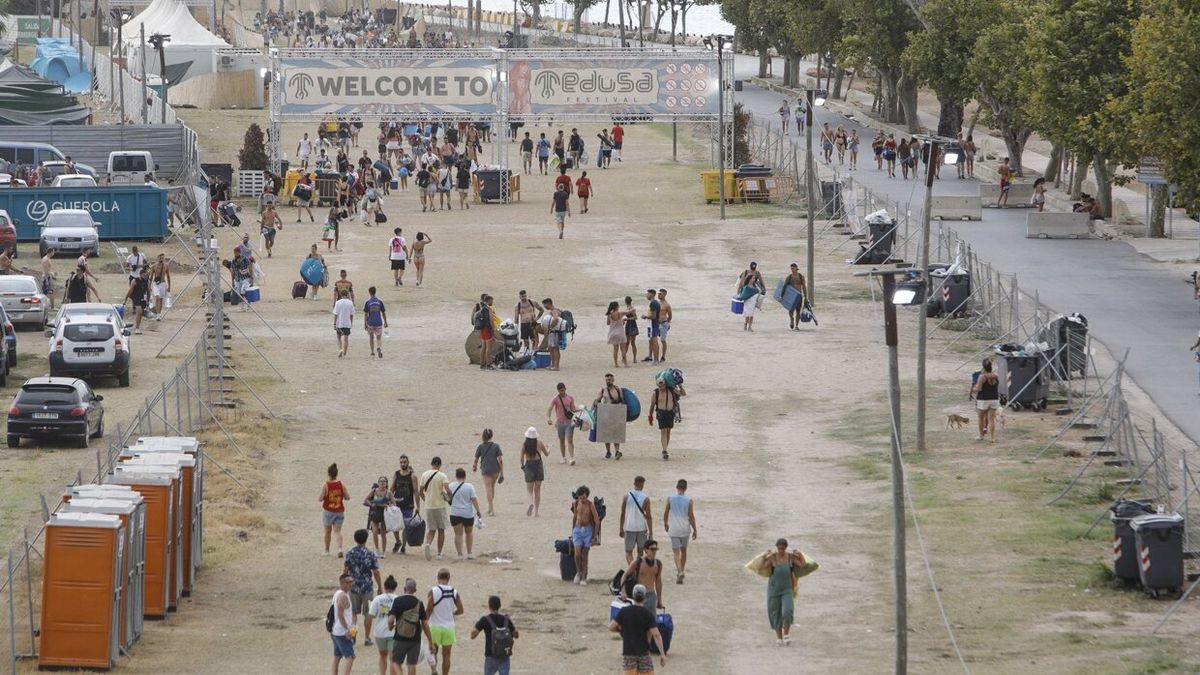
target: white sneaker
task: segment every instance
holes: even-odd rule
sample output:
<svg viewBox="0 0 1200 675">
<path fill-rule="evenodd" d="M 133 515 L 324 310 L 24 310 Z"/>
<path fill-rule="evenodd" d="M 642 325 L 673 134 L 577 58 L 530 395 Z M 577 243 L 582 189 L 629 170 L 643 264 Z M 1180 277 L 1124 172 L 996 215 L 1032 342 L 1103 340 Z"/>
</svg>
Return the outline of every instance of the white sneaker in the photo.
<svg viewBox="0 0 1200 675">
<path fill-rule="evenodd" d="M 436 557 L 437 560 L 442 560 L 444 559 L 444 555 L 440 553 L 438 553 Z"/>
<path fill-rule="evenodd" d="M 560 458 L 560 464 L 567 464 L 567 460 L 564 456 L 563 458 Z"/>
<path fill-rule="evenodd" d="M 581 586 L 587 586 L 587 580 L 585 579 L 580 579 L 579 584 Z"/>
<path fill-rule="evenodd" d="M 569 460 L 569 465 L 574 466 L 576 463 L 575 459 L 573 458 Z"/>
<path fill-rule="evenodd" d="M 477 557 L 473 554 L 470 554 L 466 556 L 467 560 L 475 560 L 476 558 Z"/>
<path fill-rule="evenodd" d="M 424 551 L 425 559 L 429 562 L 432 558 L 432 549 L 430 544 L 426 544 L 424 547 Z"/>
</svg>

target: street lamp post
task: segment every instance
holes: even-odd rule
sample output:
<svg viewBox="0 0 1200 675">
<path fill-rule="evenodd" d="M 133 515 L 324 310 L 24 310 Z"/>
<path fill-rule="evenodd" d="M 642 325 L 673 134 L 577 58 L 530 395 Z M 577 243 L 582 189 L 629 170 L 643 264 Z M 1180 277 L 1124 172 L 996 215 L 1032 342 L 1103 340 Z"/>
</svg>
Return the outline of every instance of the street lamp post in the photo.
<svg viewBox="0 0 1200 675">
<path fill-rule="evenodd" d="M 939 147 L 946 144 L 945 161 L 949 164 L 956 164 L 961 150 L 948 139 L 934 136 L 925 136 L 927 155 L 925 185 L 926 189 L 923 208 L 921 246 L 919 250 L 918 267 L 925 293 L 929 293 L 933 287 L 929 277 L 929 252 L 930 248 L 932 191 L 937 169 Z M 926 401 L 927 397 L 926 378 L 927 348 L 927 314 L 923 306 L 918 313 L 917 366 L 916 384 L 917 388 L 917 451 L 926 451 Z"/>
<path fill-rule="evenodd" d="M 893 513 L 893 541 L 895 606 L 894 611 L 895 655 L 894 674 L 905 675 L 907 671 L 907 586 L 906 563 L 906 520 L 904 498 L 904 472 L 901 459 L 900 436 L 900 393 L 898 359 L 898 337 L 896 303 L 909 304 L 915 299 L 912 290 L 896 289 L 895 275 L 906 273 L 906 269 L 892 266 L 877 268 L 858 273 L 854 276 L 881 276 L 883 291 L 885 342 L 888 349 L 888 397 L 891 422 L 891 470 Z"/>
<path fill-rule="evenodd" d="M 725 96 L 726 86 L 723 62 L 723 52 L 726 46 L 732 44 L 734 37 L 726 35 L 713 35 L 704 39 L 704 46 L 709 49 L 716 49 L 718 64 L 718 112 L 719 116 L 718 167 L 720 210 L 720 220 L 726 219 L 725 167 L 726 162 L 725 147 Z"/>
<path fill-rule="evenodd" d="M 819 89 L 809 89 L 805 91 L 806 99 L 806 166 L 805 172 L 806 182 L 807 222 L 807 280 L 808 302 L 813 303 L 815 296 L 815 198 L 815 169 L 813 155 L 813 141 L 814 105 L 823 105 L 827 96 L 827 91 Z"/>
</svg>

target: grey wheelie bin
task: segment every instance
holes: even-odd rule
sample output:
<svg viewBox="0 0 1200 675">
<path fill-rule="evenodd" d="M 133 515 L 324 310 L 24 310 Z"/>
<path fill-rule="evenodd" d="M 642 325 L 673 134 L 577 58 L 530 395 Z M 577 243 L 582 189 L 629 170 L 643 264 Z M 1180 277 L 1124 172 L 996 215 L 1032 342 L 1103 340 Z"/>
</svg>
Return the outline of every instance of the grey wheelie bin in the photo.
<svg viewBox="0 0 1200 675">
<path fill-rule="evenodd" d="M 1047 397 L 1049 393 L 1049 379 L 1045 368 L 1045 357 L 1042 353 L 1010 352 L 997 352 L 996 362 L 999 379 L 999 391 L 1001 404 L 1013 410 L 1029 409 L 1038 410 L 1045 409 Z"/>
<path fill-rule="evenodd" d="M 1136 517 L 1129 523 L 1134 533 L 1141 583 L 1146 592 L 1155 597 L 1164 591 L 1177 593 L 1181 591 L 1185 582 L 1183 550 L 1184 518 L 1177 513 L 1164 514 L 1150 514 Z"/>
<path fill-rule="evenodd" d="M 1130 525 L 1132 519 L 1139 516 L 1156 513 L 1154 508 L 1149 504 L 1133 500 L 1118 499 L 1110 508 L 1111 518 L 1114 528 L 1112 551 L 1113 566 L 1115 577 L 1124 582 L 1141 582 L 1134 533 Z"/>
</svg>

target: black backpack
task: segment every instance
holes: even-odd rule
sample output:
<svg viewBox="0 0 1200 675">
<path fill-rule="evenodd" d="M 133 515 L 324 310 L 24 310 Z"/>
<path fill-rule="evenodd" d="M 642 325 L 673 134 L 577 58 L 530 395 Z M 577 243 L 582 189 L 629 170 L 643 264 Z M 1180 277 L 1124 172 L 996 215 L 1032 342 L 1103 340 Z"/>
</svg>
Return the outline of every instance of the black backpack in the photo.
<svg viewBox="0 0 1200 675">
<path fill-rule="evenodd" d="M 328 633 L 332 633 L 332 629 L 334 625 L 335 621 L 335 606 L 331 603 L 327 612 L 325 619 L 325 627 Z"/>
<path fill-rule="evenodd" d="M 491 627 L 491 636 L 490 636 L 492 655 L 493 657 L 502 658 L 511 656 L 514 644 L 514 640 L 511 628 L 511 623 L 507 615 L 503 615 L 504 622 L 498 626 L 490 614 L 485 617 Z"/>
<path fill-rule="evenodd" d="M 489 312 L 486 307 L 481 305 L 475 313 L 473 317 L 473 327 L 478 330 L 481 330 L 488 327 L 490 320 Z"/>
<path fill-rule="evenodd" d="M 559 332 L 573 334 L 576 330 L 576 325 L 574 321 L 572 311 L 564 309 L 560 311 L 560 316 L 562 323 L 562 327 Z"/>
</svg>

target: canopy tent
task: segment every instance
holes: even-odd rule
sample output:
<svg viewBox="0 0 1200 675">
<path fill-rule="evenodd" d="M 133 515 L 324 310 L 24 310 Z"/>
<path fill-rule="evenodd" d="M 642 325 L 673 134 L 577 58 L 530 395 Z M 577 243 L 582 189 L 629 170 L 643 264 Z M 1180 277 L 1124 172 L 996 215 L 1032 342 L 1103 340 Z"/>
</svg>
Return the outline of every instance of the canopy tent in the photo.
<svg viewBox="0 0 1200 675">
<path fill-rule="evenodd" d="M 131 63 L 141 63 L 141 31 L 143 27 L 147 38 L 156 33 L 171 36 L 162 51 L 166 64 L 166 78 L 170 86 L 191 77 L 213 72 L 217 49 L 230 47 L 227 42 L 210 32 L 195 20 L 186 6 L 176 0 L 155 0 L 147 8 L 122 26 L 123 40 L 129 48 Z M 148 73 L 158 74 L 158 55 L 147 41 L 145 57 Z"/>
<path fill-rule="evenodd" d="M 56 124 L 84 124 L 92 113 L 87 107 L 79 104 L 74 97 L 66 93 L 62 84 L 42 78 L 34 71 L 5 58 L 0 64 L 0 125 L 38 126 Z M 47 63 L 55 73 L 69 70 L 68 65 L 48 59 Z M 76 73 L 75 78 L 84 77 L 90 79 L 90 73 Z M 76 57 L 75 66 L 79 65 Z"/>
</svg>

